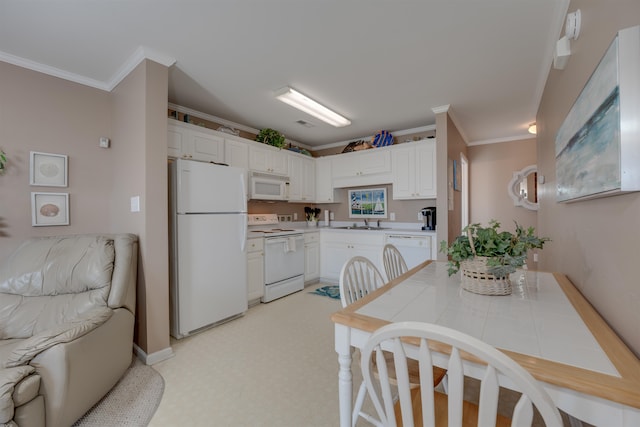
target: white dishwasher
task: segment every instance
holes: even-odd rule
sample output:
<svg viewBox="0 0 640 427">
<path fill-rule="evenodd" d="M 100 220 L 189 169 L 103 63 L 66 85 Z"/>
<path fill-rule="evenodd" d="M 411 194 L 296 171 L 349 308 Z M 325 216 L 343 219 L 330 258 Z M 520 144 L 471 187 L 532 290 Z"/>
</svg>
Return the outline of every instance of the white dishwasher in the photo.
<svg viewBox="0 0 640 427">
<path fill-rule="evenodd" d="M 405 261 L 409 269 L 410 269 L 427 260 L 432 259 L 431 251 L 432 237 L 428 235 L 391 234 L 386 234 L 385 243 L 394 245 L 399 250 Z"/>
</svg>

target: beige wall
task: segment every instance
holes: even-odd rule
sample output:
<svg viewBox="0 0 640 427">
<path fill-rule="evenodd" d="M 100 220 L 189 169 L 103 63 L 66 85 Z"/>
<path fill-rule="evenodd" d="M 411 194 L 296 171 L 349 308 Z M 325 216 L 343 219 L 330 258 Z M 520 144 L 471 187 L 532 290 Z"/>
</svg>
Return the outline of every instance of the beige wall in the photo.
<svg viewBox="0 0 640 427">
<path fill-rule="evenodd" d="M 167 108 L 168 74 L 167 68 L 151 61 L 144 61 L 121 82 L 112 92 L 112 103 L 114 122 L 113 150 L 117 158 L 117 163 L 112 180 L 114 190 L 112 198 L 114 228 L 118 231 L 130 231 L 140 236 L 137 300 L 136 335 L 135 340 L 139 347 L 149 355 L 170 347 L 169 333 L 168 233 L 167 166 L 167 125 L 166 114 Z M 141 212 L 131 213 L 129 209 L 131 196 L 140 196 Z"/>
<path fill-rule="evenodd" d="M 144 62 L 111 93 L 106 92 L 0 62 L 0 106 L 0 146 L 6 153 L 9 160 L 6 174 L 0 177 L 0 259 L 5 257 L 22 241 L 30 236 L 110 232 L 131 232 L 140 235 L 140 270 L 136 329 L 137 343 L 147 354 L 169 347 L 167 249 L 166 148 L 167 69 L 154 63 Z M 29 151 L 38 151 L 69 155 L 69 184 L 67 188 L 29 186 Z M 30 196 L 31 191 L 65 192 L 70 194 L 70 226 L 31 227 Z M 142 213 L 129 213 L 131 195 L 141 195 Z M 103 149 L 98 146 L 100 136 L 112 139 L 112 149 Z"/>
<path fill-rule="evenodd" d="M 639 233 L 638 222 L 640 215 L 640 193 L 572 203 L 557 203 L 555 199 L 555 156 L 554 151 L 555 133 L 618 30 L 639 24 L 640 2 L 633 0 L 612 0 L 604 2 L 576 0 L 570 2 L 569 12 L 581 8 L 583 26 L 579 38 L 571 43 L 572 54 L 564 71 L 551 69 L 537 115 L 539 172 L 547 179 L 540 189 L 541 208 L 538 214 L 538 228 L 540 233 L 552 238 L 553 242 L 541 252 L 541 269 L 564 272 L 638 356 L 640 353 L 640 284 L 636 264 Z"/>
<path fill-rule="evenodd" d="M 519 206 L 515 206 L 508 194 L 507 186 L 514 173 L 527 166 L 536 164 L 536 138 L 532 138 L 524 140 L 474 146 L 468 148 L 470 167 L 470 223 L 479 223 L 487 225 L 492 218 L 499 221 L 503 230 L 514 231 L 515 227 L 514 221 L 525 227 L 537 227 L 537 211 L 529 210 Z M 528 265 L 533 269 L 539 269 L 538 264 L 533 262 L 533 252 L 529 254 Z M 544 246 L 546 250 L 553 242 Z M 529 185 L 535 185 L 532 181 Z"/>
<path fill-rule="evenodd" d="M 448 171 L 448 164 L 449 160 L 456 160 L 460 165 L 462 153 L 468 160 L 467 146 L 458 129 L 447 114 L 447 167 L 442 168 Z M 453 241 L 459 235 L 462 228 L 462 211 L 461 207 L 462 197 L 462 192 L 453 190 L 453 182 L 448 182 L 452 178 L 448 176 L 447 184 L 448 192 L 453 192 L 453 210 L 447 210 L 448 216 L 448 241 Z M 438 194 L 443 194 L 439 192 Z"/>
<path fill-rule="evenodd" d="M 98 143 L 101 136 L 112 137 L 112 113 L 109 93 L 0 62 L 0 112 L 0 147 L 6 152 L 8 160 L 7 171 L 0 179 L 0 258 L 4 259 L 25 237 L 111 231 L 111 195 L 114 190 L 111 180 L 117 166 L 113 151 L 99 148 Z M 30 192 L 60 192 L 69 193 L 70 209 L 70 226 L 31 227 Z M 36 151 L 68 155 L 68 188 L 29 186 L 29 151 Z"/>
<path fill-rule="evenodd" d="M 468 153 L 470 165 L 470 203 L 471 209 L 469 222 L 487 224 L 492 219 L 498 220 L 504 227 L 510 229 L 514 228 L 514 220 L 526 227 L 537 225 L 537 212 L 529 210 L 519 206 L 515 206 L 508 194 L 507 187 L 515 172 L 520 170 L 527 166 L 536 164 L 536 138 L 525 140 L 473 146 L 468 148 Z"/>
</svg>

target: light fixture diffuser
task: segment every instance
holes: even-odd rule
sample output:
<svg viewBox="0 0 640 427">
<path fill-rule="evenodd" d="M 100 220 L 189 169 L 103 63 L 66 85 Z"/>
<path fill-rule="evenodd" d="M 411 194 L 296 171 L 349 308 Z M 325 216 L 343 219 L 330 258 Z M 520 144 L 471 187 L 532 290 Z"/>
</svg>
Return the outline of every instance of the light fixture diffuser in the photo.
<svg viewBox="0 0 640 427">
<path fill-rule="evenodd" d="M 535 122 L 533 123 L 531 123 L 528 128 L 528 132 L 532 134 L 537 134 L 537 127 Z"/>
<path fill-rule="evenodd" d="M 289 87 L 285 87 L 276 92 L 276 98 L 283 102 L 311 115 L 335 127 L 342 127 L 350 125 L 351 121 L 327 108 L 308 97 Z"/>
</svg>

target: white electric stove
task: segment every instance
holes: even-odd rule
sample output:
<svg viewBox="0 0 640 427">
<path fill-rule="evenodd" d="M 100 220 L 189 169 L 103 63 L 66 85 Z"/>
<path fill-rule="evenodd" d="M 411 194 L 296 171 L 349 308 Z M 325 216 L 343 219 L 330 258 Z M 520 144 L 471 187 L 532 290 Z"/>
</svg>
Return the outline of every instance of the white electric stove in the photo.
<svg viewBox="0 0 640 427">
<path fill-rule="evenodd" d="M 250 237 L 264 236 L 265 272 L 264 295 L 261 300 L 266 303 L 304 289 L 304 237 L 302 231 L 278 227 L 279 222 L 276 214 L 248 214 L 248 229 Z"/>
</svg>

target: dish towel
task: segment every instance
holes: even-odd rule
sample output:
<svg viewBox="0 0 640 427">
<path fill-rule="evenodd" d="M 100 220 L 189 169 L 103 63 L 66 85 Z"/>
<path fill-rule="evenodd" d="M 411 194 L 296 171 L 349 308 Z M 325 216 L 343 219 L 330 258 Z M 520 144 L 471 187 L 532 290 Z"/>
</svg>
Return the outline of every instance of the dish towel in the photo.
<svg viewBox="0 0 640 427">
<path fill-rule="evenodd" d="M 285 248 L 284 246 L 285 252 L 295 252 L 296 250 L 296 242 L 295 237 L 289 237 L 285 243 Z"/>
</svg>

